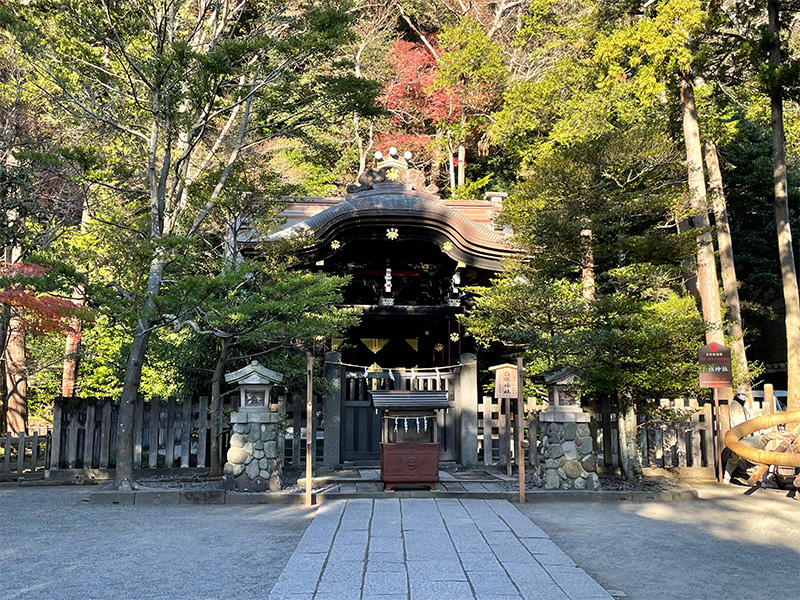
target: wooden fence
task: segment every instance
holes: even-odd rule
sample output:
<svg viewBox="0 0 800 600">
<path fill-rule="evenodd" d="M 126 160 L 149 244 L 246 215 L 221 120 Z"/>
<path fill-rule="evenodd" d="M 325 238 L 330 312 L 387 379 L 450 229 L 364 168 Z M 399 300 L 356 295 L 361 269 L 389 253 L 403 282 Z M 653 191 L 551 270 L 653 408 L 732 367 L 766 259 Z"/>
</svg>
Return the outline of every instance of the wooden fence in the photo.
<svg viewBox="0 0 800 600">
<path fill-rule="evenodd" d="M 134 405 L 133 456 L 135 469 L 209 468 L 211 442 L 209 434 L 212 416 L 208 412 L 209 398 L 203 397 L 145 401 L 141 399 Z M 108 399 L 61 398 L 55 401 L 51 469 L 96 469 L 105 470 L 115 467 L 119 403 Z M 223 428 L 220 441 L 221 452 L 226 452 L 228 443 L 228 430 Z M 223 411 L 235 410 L 238 399 L 225 398 Z"/>
<path fill-rule="evenodd" d="M 164 470 L 169 469 L 209 469 L 211 451 L 209 401 L 208 397 L 144 401 L 141 397 L 134 407 L 134 469 Z M 116 444 L 119 403 L 108 399 L 84 399 L 62 398 L 55 401 L 53 440 L 50 459 L 53 471 L 84 470 L 97 470 L 101 473 L 116 466 Z M 284 462 L 287 466 L 302 466 L 305 462 L 305 407 L 305 396 L 292 398 L 280 397 L 278 410 L 286 419 Z M 230 431 L 225 420 L 220 433 L 220 461 L 224 464 L 229 442 Z M 323 433 L 319 419 L 315 419 L 316 461 L 321 463 L 323 454 Z M 238 409 L 238 396 L 224 399 L 223 411 L 227 413 Z M 321 401 L 314 396 L 314 412 L 321 410 Z"/>
<path fill-rule="evenodd" d="M 711 402 L 698 403 L 696 399 L 663 400 L 652 404 L 656 407 L 686 414 L 684 420 L 665 420 L 657 417 L 658 411 L 644 412 L 638 415 L 638 431 L 640 442 L 642 465 L 651 472 L 669 470 L 692 474 L 712 474 L 715 464 L 715 443 L 713 409 Z M 514 424 L 515 399 L 510 402 L 484 397 L 479 405 L 478 438 L 479 462 L 487 466 L 517 463 Z M 619 433 L 616 412 L 608 402 L 591 413 L 590 428 L 600 471 L 615 470 L 619 468 Z M 541 437 L 538 413 L 542 408 L 530 398 L 525 401 L 524 439 L 528 441 L 524 456 L 527 464 L 537 465 L 538 457 L 537 444 Z M 755 402 L 753 414 L 760 414 L 761 408 Z"/>
<path fill-rule="evenodd" d="M 118 403 L 105 399 L 60 399 L 55 402 L 53 433 L 42 430 L 18 437 L 0 437 L 0 480 L 43 477 L 46 470 L 64 475 L 71 470 L 106 470 L 115 468 Z M 145 401 L 140 399 L 134 410 L 134 468 L 139 469 L 207 469 L 210 465 L 210 417 L 207 397 Z M 667 421 L 657 418 L 657 412 L 643 413 L 637 416 L 643 467 L 650 470 L 695 471 L 713 472 L 716 452 L 712 403 L 678 399 L 658 401 L 658 407 L 687 413 L 685 421 Z M 484 397 L 478 403 L 478 460 L 486 466 L 517 462 L 513 412 L 517 403 Z M 617 414 L 607 402 L 593 412 L 590 425 L 600 470 L 616 470 L 619 466 Z M 305 397 L 279 398 L 279 412 L 286 415 L 284 465 L 298 467 L 305 463 Z M 524 457 L 528 464 L 538 463 L 537 445 L 540 438 L 538 412 L 541 408 L 530 398 L 525 401 L 524 438 L 528 442 Z M 323 459 L 322 401 L 315 395 L 314 406 L 315 463 Z M 770 389 L 754 398 L 748 408 L 752 417 L 774 410 L 774 395 Z M 223 463 L 228 446 L 229 430 L 223 426 L 220 442 L 221 459 Z M 223 408 L 226 412 L 237 409 L 238 397 L 226 399 Z M 727 405 L 721 407 L 723 423 L 727 423 Z"/>
<path fill-rule="evenodd" d="M 288 397 L 280 396 L 278 412 L 286 415 L 286 429 L 284 433 L 284 465 L 294 467 L 304 466 L 306 462 L 305 448 L 307 432 L 306 427 L 306 396 L 301 394 L 293 394 Z M 312 421 L 315 440 L 314 449 L 314 463 L 321 463 L 324 455 L 324 434 L 323 423 L 320 419 L 322 408 L 322 403 L 320 398 L 317 394 L 313 394 L 312 405 L 313 416 Z"/>
<path fill-rule="evenodd" d="M 0 438 L 0 481 L 39 478 L 43 478 L 45 470 L 49 468 L 49 461 L 51 445 L 51 435 L 49 429 L 35 429 L 31 433 L 13 437 L 9 432 L 6 436 Z"/>
</svg>

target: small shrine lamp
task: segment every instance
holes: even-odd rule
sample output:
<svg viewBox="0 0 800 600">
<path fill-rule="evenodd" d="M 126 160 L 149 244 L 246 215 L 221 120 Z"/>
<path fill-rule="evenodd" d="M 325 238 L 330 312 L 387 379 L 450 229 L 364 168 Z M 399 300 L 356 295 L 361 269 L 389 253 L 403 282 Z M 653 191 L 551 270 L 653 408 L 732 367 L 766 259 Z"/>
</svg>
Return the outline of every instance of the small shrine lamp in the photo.
<svg viewBox="0 0 800 600">
<path fill-rule="evenodd" d="M 549 407 L 540 414 L 540 420 L 562 422 L 566 421 L 579 422 L 589 422 L 591 416 L 583 411 L 577 386 L 580 380 L 580 370 L 571 366 L 560 366 L 536 374 L 533 379 L 535 383 L 544 384 L 547 388 Z"/>
<path fill-rule="evenodd" d="M 269 402 L 272 386 L 283 381 L 283 375 L 265 367 L 256 361 L 241 369 L 225 375 L 225 379 L 228 384 L 238 385 L 240 393 L 240 411 L 253 412 L 267 412 L 273 409 Z"/>
</svg>

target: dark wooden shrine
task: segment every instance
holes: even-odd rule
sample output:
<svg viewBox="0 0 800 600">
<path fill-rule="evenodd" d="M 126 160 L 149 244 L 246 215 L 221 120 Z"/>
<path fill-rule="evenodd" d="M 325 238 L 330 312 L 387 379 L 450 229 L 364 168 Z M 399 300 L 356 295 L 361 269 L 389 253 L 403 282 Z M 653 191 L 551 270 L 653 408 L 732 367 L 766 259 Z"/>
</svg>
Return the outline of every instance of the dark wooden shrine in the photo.
<svg viewBox="0 0 800 600">
<path fill-rule="evenodd" d="M 391 390 L 370 392 L 373 407 L 382 412 L 382 421 L 380 451 L 381 476 L 385 490 L 392 490 L 399 484 L 427 485 L 432 490 L 439 479 L 439 446 L 437 426 L 437 411 L 447 409 L 452 407 L 447 391 L 411 391 Z"/>
</svg>

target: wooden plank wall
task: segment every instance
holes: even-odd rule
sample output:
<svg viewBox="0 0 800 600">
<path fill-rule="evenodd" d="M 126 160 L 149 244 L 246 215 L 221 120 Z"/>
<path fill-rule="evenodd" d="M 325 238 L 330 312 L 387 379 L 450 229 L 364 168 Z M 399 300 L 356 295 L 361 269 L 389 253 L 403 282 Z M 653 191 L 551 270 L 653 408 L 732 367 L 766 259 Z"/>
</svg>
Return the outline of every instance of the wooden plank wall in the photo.
<svg viewBox="0 0 800 600">
<path fill-rule="evenodd" d="M 714 468 L 714 443 L 712 406 L 710 402 L 699 404 L 696 399 L 665 399 L 658 402 L 660 406 L 691 411 L 688 420 L 675 423 L 662 421 L 643 413 L 639 417 L 639 429 L 643 466 L 656 469 L 691 468 Z M 515 453 L 516 443 L 511 444 L 516 438 L 513 425 L 514 400 L 507 404 L 494 398 L 483 397 L 478 405 L 478 462 L 486 466 L 503 466 L 510 460 L 517 464 Z M 603 470 L 616 470 L 619 466 L 619 455 L 617 415 L 608 402 L 593 412 L 590 427 L 595 443 L 599 467 Z M 542 407 L 536 405 L 534 399 L 530 398 L 525 402 L 524 439 L 528 442 L 525 454 L 526 464 L 538 465 L 537 444 L 541 434 L 539 430 L 538 412 Z"/>
<path fill-rule="evenodd" d="M 0 439 L 0 481 L 22 479 L 43 478 L 45 470 L 49 468 L 49 463 L 51 439 L 51 433 L 49 429 L 43 428 L 36 428 L 26 435 L 13 436 L 9 433 Z"/>
<path fill-rule="evenodd" d="M 497 465 L 505 465 L 510 458 L 514 464 L 518 464 L 516 454 L 517 442 L 517 434 L 514 430 L 516 400 L 504 401 L 489 397 L 484 397 L 479 400 L 478 407 L 478 463 L 486 466 Z M 525 402 L 525 417 L 523 421 L 523 432 L 524 438 L 527 442 L 525 453 L 526 464 L 538 465 L 538 457 L 537 446 L 539 435 L 538 411 L 544 408 L 540 405 L 537 406 L 534 398 L 527 398 Z"/>
<path fill-rule="evenodd" d="M 205 397 L 145 401 L 141 398 L 134 407 L 134 468 L 206 468 L 210 466 L 209 448 L 210 444 L 209 431 L 211 419 L 208 409 L 209 399 Z M 108 399 L 63 399 L 56 400 L 54 413 L 53 443 L 50 457 L 52 469 L 105 469 L 114 467 L 116 448 L 116 435 L 119 403 Z M 229 432 L 225 431 L 220 441 L 223 454 L 227 451 Z M 222 409 L 234 409 L 238 398 L 227 398 Z"/>
<path fill-rule="evenodd" d="M 306 430 L 306 394 L 291 394 L 279 398 L 278 412 L 285 415 L 286 429 L 281 439 L 284 446 L 283 454 L 284 460 L 284 466 L 299 468 L 306 465 L 305 448 L 307 431 Z M 324 422 L 319 419 L 322 409 L 322 399 L 314 392 L 312 399 L 312 410 L 314 414 L 312 420 L 315 438 L 313 459 L 315 464 L 321 464 L 324 456 Z"/>
</svg>

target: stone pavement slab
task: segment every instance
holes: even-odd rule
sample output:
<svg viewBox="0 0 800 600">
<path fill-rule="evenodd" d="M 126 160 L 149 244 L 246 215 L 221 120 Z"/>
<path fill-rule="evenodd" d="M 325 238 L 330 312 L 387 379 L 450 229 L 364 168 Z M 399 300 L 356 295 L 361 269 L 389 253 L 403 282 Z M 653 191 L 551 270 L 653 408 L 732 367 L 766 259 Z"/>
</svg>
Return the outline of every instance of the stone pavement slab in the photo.
<svg viewBox="0 0 800 600">
<path fill-rule="evenodd" d="M 269 600 L 401 600 L 610 600 L 612 596 L 556 546 L 545 533 L 505 500 L 391 498 L 387 499 L 355 499 L 326 502 L 321 507 L 270 593 Z"/>
</svg>

